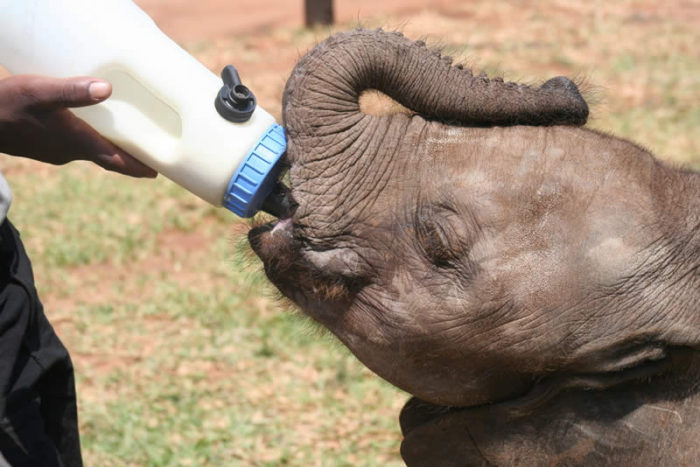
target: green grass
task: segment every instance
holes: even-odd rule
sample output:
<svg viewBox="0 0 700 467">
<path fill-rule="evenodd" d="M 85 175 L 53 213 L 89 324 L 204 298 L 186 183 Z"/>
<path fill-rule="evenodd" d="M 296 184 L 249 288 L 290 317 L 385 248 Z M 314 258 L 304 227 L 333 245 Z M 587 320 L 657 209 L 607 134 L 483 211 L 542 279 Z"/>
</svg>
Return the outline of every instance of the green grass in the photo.
<svg viewBox="0 0 700 467">
<path fill-rule="evenodd" d="M 10 216 L 23 234 L 49 318 L 72 353 L 77 370 L 84 455 L 88 465 L 339 465 L 400 465 L 398 414 L 407 396 L 370 373 L 329 336 L 277 299 L 245 243 L 247 224 L 223 210 L 213 209 L 162 178 L 152 181 L 127 179 L 79 162 L 59 169 L 3 156 L 1 163 L 16 195 Z M 583 76 L 592 87 L 593 126 L 635 140 L 666 159 L 699 167 L 700 91 L 699 28 L 684 16 L 638 16 L 653 2 L 596 2 L 574 6 L 553 0 L 516 5 L 482 1 L 456 5 L 445 11 L 416 11 L 407 16 L 362 21 L 366 26 L 399 25 L 406 35 L 442 44 L 477 67 L 513 79 L 541 81 L 557 74 Z M 198 41 L 191 50 L 214 71 L 236 56 L 263 106 L 278 116 L 283 83 L 298 56 L 325 33 L 280 29 L 218 42 Z"/>
<path fill-rule="evenodd" d="M 245 244 L 246 222 L 204 204 L 163 178 L 155 181 L 126 179 L 80 162 L 56 169 L 20 159 L 5 159 L 7 177 L 11 180 L 16 200 L 9 215 L 21 231 L 34 265 L 37 283 L 50 319 L 71 352 L 77 369 L 81 428 L 86 461 L 90 465 L 385 465 L 397 462 L 399 437 L 396 417 L 406 396 L 375 377 L 319 328 L 278 300 Z"/>
</svg>

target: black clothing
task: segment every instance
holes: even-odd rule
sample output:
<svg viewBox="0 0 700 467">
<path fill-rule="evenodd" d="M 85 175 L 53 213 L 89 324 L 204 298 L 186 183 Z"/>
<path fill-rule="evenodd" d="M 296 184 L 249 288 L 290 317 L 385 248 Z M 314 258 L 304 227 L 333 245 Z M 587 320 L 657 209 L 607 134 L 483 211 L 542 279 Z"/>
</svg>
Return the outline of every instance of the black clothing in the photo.
<svg viewBox="0 0 700 467">
<path fill-rule="evenodd" d="M 7 219 L 0 226 L 0 451 L 5 460 L 14 466 L 82 466 L 80 449 L 73 367 L 68 353 L 46 318 L 35 288 L 31 266 L 17 231 Z"/>
</svg>

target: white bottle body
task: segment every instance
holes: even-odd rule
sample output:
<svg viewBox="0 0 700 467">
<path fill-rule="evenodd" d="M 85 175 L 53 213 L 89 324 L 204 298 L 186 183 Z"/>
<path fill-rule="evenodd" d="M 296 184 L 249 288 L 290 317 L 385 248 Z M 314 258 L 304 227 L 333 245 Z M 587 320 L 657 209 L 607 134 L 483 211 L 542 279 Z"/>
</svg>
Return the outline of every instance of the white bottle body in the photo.
<svg viewBox="0 0 700 467">
<path fill-rule="evenodd" d="M 153 21 L 130 0 L 0 0 L 0 63 L 14 74 L 31 73 L 58 77 L 89 76 L 106 79 L 112 83 L 114 94 L 105 102 L 92 106 L 71 110 L 103 135 L 150 167 L 212 204 L 220 207 L 232 177 L 242 161 L 261 136 L 276 120 L 259 106 L 246 123 L 232 123 L 219 116 L 213 103 L 222 84 L 221 80 L 159 30 Z"/>
</svg>

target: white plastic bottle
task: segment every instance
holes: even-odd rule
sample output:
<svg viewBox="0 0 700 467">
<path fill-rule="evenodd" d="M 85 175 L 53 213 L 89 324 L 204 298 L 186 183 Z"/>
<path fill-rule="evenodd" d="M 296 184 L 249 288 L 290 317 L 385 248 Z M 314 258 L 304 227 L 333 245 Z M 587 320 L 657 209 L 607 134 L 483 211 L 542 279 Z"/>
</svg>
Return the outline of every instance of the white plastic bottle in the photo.
<svg viewBox="0 0 700 467">
<path fill-rule="evenodd" d="M 104 136 L 171 180 L 217 207 L 223 205 L 242 217 L 252 217 L 275 185 L 279 160 L 286 149 L 284 132 L 271 115 L 251 101 L 246 88 L 238 84 L 233 95 L 244 97 L 243 110 L 254 110 L 247 121 L 237 123 L 227 120 L 217 109 L 222 103 L 231 106 L 221 80 L 158 29 L 154 22 L 130 0 L 0 0 L 0 64 L 13 73 L 31 73 L 58 77 L 91 76 L 108 80 L 113 86 L 112 97 L 97 105 L 72 110 Z M 237 77 L 235 70 L 225 70 L 228 81 Z"/>
</svg>

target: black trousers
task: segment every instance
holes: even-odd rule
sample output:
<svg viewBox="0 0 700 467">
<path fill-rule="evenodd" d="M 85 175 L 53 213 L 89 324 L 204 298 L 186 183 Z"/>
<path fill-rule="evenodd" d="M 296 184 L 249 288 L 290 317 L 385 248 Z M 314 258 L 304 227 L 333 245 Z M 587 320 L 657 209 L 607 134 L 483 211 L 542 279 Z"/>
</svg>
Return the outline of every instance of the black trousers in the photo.
<svg viewBox="0 0 700 467">
<path fill-rule="evenodd" d="M 35 288 L 31 265 L 20 239 L 19 233 L 7 219 L 0 226 L 0 454 L 0 466 L 5 461 L 14 466 L 82 466 L 80 449 L 73 367 L 68 353 L 46 318 Z"/>
</svg>

